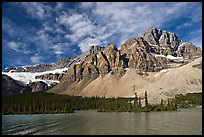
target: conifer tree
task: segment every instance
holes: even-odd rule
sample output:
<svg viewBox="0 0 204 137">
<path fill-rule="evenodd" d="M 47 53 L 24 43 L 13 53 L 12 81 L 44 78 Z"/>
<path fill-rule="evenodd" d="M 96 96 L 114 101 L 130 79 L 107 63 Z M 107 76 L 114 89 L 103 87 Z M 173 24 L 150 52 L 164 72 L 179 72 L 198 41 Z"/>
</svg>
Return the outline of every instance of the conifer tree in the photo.
<svg viewBox="0 0 204 137">
<path fill-rule="evenodd" d="M 135 93 L 134 108 L 136 112 L 137 109 L 138 107 L 138 100 L 137 93 Z"/>
<path fill-rule="evenodd" d="M 141 99 L 140 96 L 138 100 L 139 100 L 138 106 L 138 110 L 141 111 Z"/>
<path fill-rule="evenodd" d="M 160 104 L 161 110 L 163 110 L 163 104 L 164 106 L 163 101 L 163 100 L 162 98 Z"/>
<path fill-rule="evenodd" d="M 147 95 L 147 91 L 145 91 L 145 108 L 147 109 L 148 108 L 148 104 Z"/>
</svg>

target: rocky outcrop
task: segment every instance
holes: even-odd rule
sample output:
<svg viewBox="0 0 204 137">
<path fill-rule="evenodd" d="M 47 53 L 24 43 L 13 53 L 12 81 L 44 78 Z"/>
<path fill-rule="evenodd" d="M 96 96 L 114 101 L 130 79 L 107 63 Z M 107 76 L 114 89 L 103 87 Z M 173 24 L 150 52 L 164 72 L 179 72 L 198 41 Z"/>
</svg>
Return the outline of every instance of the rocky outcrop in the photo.
<svg viewBox="0 0 204 137">
<path fill-rule="evenodd" d="M 62 79 L 63 77 L 64 79 L 65 74 L 61 73 L 54 74 L 52 73 L 48 73 L 50 74 L 39 75 L 34 78 L 36 79 L 49 80 L 56 80 L 61 81 Z"/>
<path fill-rule="evenodd" d="M 166 46 L 172 49 L 176 50 L 178 47 L 181 41 L 182 40 L 179 40 L 175 33 L 169 32 L 168 32 L 164 30 L 163 31 L 156 28 L 151 27 L 149 28 L 148 29 L 144 31 L 144 33 L 142 37 L 149 43 L 153 45 L 157 45 L 163 47 L 161 46 Z"/>
<path fill-rule="evenodd" d="M 32 88 L 32 92 L 40 92 L 48 90 L 48 85 L 45 83 L 41 81 L 35 81 L 37 82 L 32 82 L 31 84 L 27 85 Z"/>
<path fill-rule="evenodd" d="M 26 87 L 22 85 L 18 82 L 12 78 L 6 75 L 2 74 L 2 95 L 8 95 L 20 93 L 27 92 L 31 92 L 31 89 L 28 87 Z"/>
<path fill-rule="evenodd" d="M 163 69 L 168 69 L 166 68 L 172 67 L 172 63 L 178 63 L 178 59 L 174 62 L 172 58 L 179 56 L 189 59 L 197 56 L 201 56 L 202 50 L 196 47 L 191 43 L 185 43 L 178 39 L 175 33 L 164 31 L 154 28 L 148 28 L 141 37 L 137 38 L 132 38 L 128 40 L 122 45 L 119 51 L 114 44 L 111 44 L 106 47 L 95 46 L 91 46 L 89 50 L 77 58 L 77 62 L 74 62 L 69 68 L 66 75 L 60 83 L 49 91 L 52 92 L 57 92 L 62 89 L 71 94 L 76 95 L 80 94 L 81 89 L 82 90 L 89 84 L 100 76 L 103 78 L 110 74 L 119 79 L 125 75 L 128 69 L 132 69 L 139 74 L 143 76 L 149 75 L 147 72 L 157 72 Z"/>
<path fill-rule="evenodd" d="M 179 54 L 185 58 L 190 58 L 188 59 L 195 58 L 202 56 L 202 50 L 194 45 L 192 42 L 188 42 L 186 43 L 182 43 L 178 48 L 177 53 Z"/>
<path fill-rule="evenodd" d="M 137 39 L 131 39 L 125 42 L 121 47 L 121 51 L 124 63 L 125 65 L 126 63 L 125 67 L 137 69 L 139 73 L 141 72 L 145 72 L 149 71 L 152 72 L 160 70 L 169 67 L 167 66 L 167 62 L 168 62 L 166 58 L 158 57 L 156 57 L 154 56 L 155 52 L 151 46 L 141 37 Z M 150 53 L 154 53 L 152 54 Z"/>
<path fill-rule="evenodd" d="M 59 59 L 57 62 L 50 64 L 42 64 L 30 66 L 24 66 L 14 67 L 10 67 L 6 68 L 3 72 L 10 72 L 8 71 L 17 72 L 41 72 L 48 71 L 52 70 L 59 69 L 63 68 L 68 67 L 75 61 L 73 58 L 63 58 Z"/>
<path fill-rule="evenodd" d="M 97 45 L 95 46 L 91 46 L 89 49 L 89 54 L 91 55 L 96 53 L 104 49 L 106 47 L 102 47 Z"/>
<path fill-rule="evenodd" d="M 175 33 L 165 31 L 154 28 L 150 28 L 145 30 L 143 36 L 136 38 L 132 38 L 128 40 L 123 44 L 122 44 L 120 49 L 117 49 L 116 45 L 112 44 L 105 47 L 95 46 L 91 46 L 88 51 L 84 52 L 79 56 L 75 58 L 63 58 L 52 64 L 42 64 L 40 65 L 8 68 L 4 71 L 23 72 L 42 72 L 62 68 L 69 68 L 65 73 L 57 74 L 52 74 L 52 73 L 40 75 L 35 77 L 36 79 L 49 80 L 57 80 L 61 82 L 56 85 L 56 83 L 48 87 L 45 82 L 34 82 L 29 85 L 32 89 L 32 92 L 40 91 L 44 91 L 48 90 L 52 92 L 67 92 L 75 94 L 76 92 L 80 94 L 80 91 L 93 81 L 98 78 L 104 78 L 107 74 L 119 79 L 126 74 L 128 69 L 132 69 L 135 72 L 143 76 L 148 75 L 148 72 L 157 72 L 161 70 L 185 64 L 174 64 L 177 63 L 188 63 L 187 59 L 188 60 L 192 61 L 192 59 L 202 56 L 202 50 L 190 42 L 183 42 L 177 37 Z M 201 68 L 200 65 L 195 67 Z"/>
<path fill-rule="evenodd" d="M 175 33 L 164 31 L 166 30 L 160 30 L 156 28 L 151 27 L 144 31 L 144 33 L 142 37 L 145 39 L 152 48 L 154 52 L 154 53 L 159 54 L 166 55 L 164 56 L 170 55 L 175 56 L 173 57 L 180 56 L 190 59 L 194 57 L 198 57 L 202 55 L 202 50 L 194 45 L 193 46 L 192 42 L 188 42 L 186 43 L 181 40 L 179 40 Z"/>
</svg>

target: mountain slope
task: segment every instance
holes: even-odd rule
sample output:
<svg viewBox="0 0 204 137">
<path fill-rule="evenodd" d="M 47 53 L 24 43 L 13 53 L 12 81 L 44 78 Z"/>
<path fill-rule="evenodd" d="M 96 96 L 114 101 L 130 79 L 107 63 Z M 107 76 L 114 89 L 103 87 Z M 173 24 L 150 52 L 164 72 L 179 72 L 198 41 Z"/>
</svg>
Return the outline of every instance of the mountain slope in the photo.
<svg viewBox="0 0 204 137">
<path fill-rule="evenodd" d="M 88 85 L 87 87 L 83 89 L 80 95 L 85 96 L 95 96 L 116 97 L 127 97 L 134 96 L 135 91 L 140 97 L 144 97 L 144 92 L 147 91 L 148 93 L 148 98 L 149 102 L 154 103 L 159 102 L 162 97 L 165 101 L 165 99 L 173 97 L 177 94 L 185 94 L 191 92 L 202 92 L 202 70 L 194 67 L 191 67 L 202 62 L 202 58 L 199 58 L 186 65 L 180 67 L 167 70 L 154 73 L 149 73 L 149 75 L 154 75 L 152 76 L 142 76 L 137 74 L 137 72 L 133 69 L 127 69 L 127 71 L 124 76 L 118 78 L 110 73 L 103 77 L 101 77 L 101 76 Z M 135 90 L 134 92 L 134 87 L 132 86 L 135 86 Z M 154 77 L 158 77 L 157 79 Z"/>
<path fill-rule="evenodd" d="M 125 97 L 134 96 L 134 92 L 137 92 L 140 97 L 144 96 L 144 91 L 149 91 L 150 102 L 160 101 L 161 98 L 167 98 L 172 96 L 177 93 L 184 93 L 197 91 L 201 91 L 202 80 L 201 75 L 202 71 L 200 68 L 202 63 L 192 65 L 196 59 L 202 56 L 202 50 L 190 42 L 184 42 L 177 37 L 175 33 L 169 32 L 151 27 L 144 31 L 144 33 L 141 37 L 128 39 L 124 44 L 122 44 L 120 49 L 116 49 L 116 45 L 112 44 L 105 47 L 95 46 L 91 46 L 89 50 L 83 53 L 79 56 L 75 58 L 62 59 L 52 64 L 44 64 L 35 66 L 30 68 L 25 66 L 21 67 L 15 67 L 11 69 L 6 69 L 7 72 L 2 72 L 17 80 L 19 80 L 27 84 L 29 83 L 29 80 L 36 81 L 46 81 L 49 87 L 47 92 L 63 94 L 86 96 L 94 96 L 119 97 Z M 50 86 L 53 81 L 57 81 L 59 84 L 55 85 L 54 87 Z M 66 69 L 65 71 L 58 73 L 52 73 L 59 68 L 58 70 L 62 70 Z M 48 70 L 52 70 L 50 74 Z M 16 75 L 18 72 L 18 78 Z M 30 78 L 26 77 L 30 76 Z"/>
<path fill-rule="evenodd" d="M 120 78 L 115 76 L 110 73 L 103 77 L 101 77 L 101 76 L 88 85 L 87 87 L 82 90 L 81 95 L 84 96 L 94 96 L 117 97 L 126 97 L 133 96 L 135 92 L 134 91 L 133 87 L 134 85 L 137 91 L 138 92 L 147 85 L 152 83 L 147 79 L 138 74 L 137 73 L 134 69 L 127 69 L 126 73 L 122 76 Z"/>
<path fill-rule="evenodd" d="M 26 92 L 30 92 L 31 90 L 31 89 L 20 84 L 16 81 L 10 77 L 6 75 L 2 74 L 2 95 L 7 95 L 20 93 L 25 91 Z"/>
<path fill-rule="evenodd" d="M 149 85 L 144 88 L 144 90 L 149 92 L 149 96 L 151 99 L 150 101 L 154 102 L 156 99 L 159 103 L 159 101 L 161 98 L 165 99 L 170 97 L 174 97 L 177 94 L 184 94 L 192 92 L 202 92 L 202 70 L 193 66 L 202 62 L 202 57 L 201 57 L 191 62 L 178 68 L 174 68 L 166 71 L 161 74 L 161 72 L 159 72 L 153 76 L 158 77 L 159 77 L 160 74 L 162 76 L 156 80 L 153 85 Z"/>
<path fill-rule="evenodd" d="M 116 96 L 134 96 L 133 86 L 135 86 L 135 91 L 139 93 L 143 94 L 144 90 L 152 91 L 150 89 L 159 90 L 155 86 L 157 80 L 159 84 L 160 83 L 172 80 L 165 77 L 158 76 L 156 77 L 152 76 L 152 73 L 159 75 L 163 69 L 163 71 L 187 64 L 202 55 L 202 50 L 191 43 L 186 43 L 181 40 L 177 37 L 175 33 L 165 31 L 154 28 L 148 28 L 144 33 L 142 37 L 128 39 L 121 47 L 119 51 L 113 43 L 104 48 L 98 46 L 90 48 L 88 53 L 83 60 L 77 63 L 72 64 L 67 71 L 66 75 L 62 81 L 56 86 L 49 90 L 47 92 L 62 93 L 73 95 L 92 96 L 98 95 L 97 96 L 115 97 Z M 172 71 L 172 77 L 177 77 L 180 73 L 174 74 L 174 76 Z M 145 74 L 149 74 L 151 76 L 146 76 Z"/>
</svg>

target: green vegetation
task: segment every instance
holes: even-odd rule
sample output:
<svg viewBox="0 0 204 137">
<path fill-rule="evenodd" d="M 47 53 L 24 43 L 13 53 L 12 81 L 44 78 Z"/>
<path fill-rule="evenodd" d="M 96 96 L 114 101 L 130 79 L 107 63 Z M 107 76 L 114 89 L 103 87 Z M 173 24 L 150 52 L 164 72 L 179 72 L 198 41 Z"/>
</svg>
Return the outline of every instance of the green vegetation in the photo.
<svg viewBox="0 0 204 137">
<path fill-rule="evenodd" d="M 129 111 L 132 109 L 128 98 L 109 98 L 89 97 L 71 96 L 63 94 L 44 93 L 40 92 L 35 92 L 37 93 L 24 93 L 13 95 L 6 96 L 2 96 L 2 114 L 29 114 L 50 113 L 71 113 L 75 111 L 76 110 L 88 110 L 92 109 L 97 110 L 100 112 L 107 111 L 118 111 L 120 112 L 125 111 Z"/>
<path fill-rule="evenodd" d="M 176 104 L 171 101 L 170 102 L 170 98 L 167 103 L 163 101 L 163 100 L 162 98 L 160 104 L 149 104 L 148 101 L 147 95 L 147 91 L 145 91 L 145 97 L 144 99 L 145 103 L 144 107 L 141 107 L 141 98 L 138 98 L 136 93 L 135 95 L 135 99 L 134 102 L 135 100 L 134 104 L 138 104 L 133 106 L 135 106 L 133 112 L 143 112 L 158 111 L 176 111 L 177 109 L 177 108 Z"/>
<path fill-rule="evenodd" d="M 188 94 L 185 96 L 181 95 L 177 95 L 174 99 L 169 99 L 165 102 L 162 98 L 160 104 L 149 104 L 147 97 L 147 92 L 145 92 L 145 98 L 138 98 L 136 93 L 134 98 L 108 98 L 90 97 L 72 96 L 59 94 L 47 93 L 37 92 L 35 93 L 24 93 L 13 95 L 6 96 L 2 96 L 2 114 L 28 114 L 51 113 L 72 113 L 76 110 L 92 110 L 90 109 L 96 110 L 99 112 L 138 112 L 161 111 L 174 111 L 180 108 L 192 107 L 202 105 L 202 93 L 196 93 Z M 143 108 L 142 106 L 141 100 L 144 100 L 144 104 Z"/>
<path fill-rule="evenodd" d="M 178 105 L 176 106 L 179 108 L 190 108 L 200 106 L 202 106 L 202 93 L 187 93 L 185 96 L 181 94 L 176 95 L 174 99 L 173 98 L 172 102 Z"/>
</svg>

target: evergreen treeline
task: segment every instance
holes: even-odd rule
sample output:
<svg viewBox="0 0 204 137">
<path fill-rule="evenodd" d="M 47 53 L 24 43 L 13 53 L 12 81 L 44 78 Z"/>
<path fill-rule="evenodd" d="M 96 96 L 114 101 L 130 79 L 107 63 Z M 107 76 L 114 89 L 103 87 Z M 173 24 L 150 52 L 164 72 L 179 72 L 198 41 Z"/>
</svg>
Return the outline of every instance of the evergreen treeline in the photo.
<svg viewBox="0 0 204 137">
<path fill-rule="evenodd" d="M 127 111 L 131 110 L 130 106 L 128 104 L 129 99 L 125 98 L 105 98 L 93 97 L 89 97 L 71 96 L 63 94 L 57 94 L 49 93 L 38 92 L 34 93 L 24 93 L 6 96 L 2 96 L 2 114 L 28 114 L 49 113 L 70 113 L 75 111 L 76 110 L 87 110 L 94 109 L 100 111 L 110 110 L 121 111 Z"/>
<path fill-rule="evenodd" d="M 177 110 L 178 106 L 180 107 L 184 106 L 183 102 L 187 103 L 185 99 L 188 99 L 191 103 L 195 102 L 203 102 L 199 99 L 202 95 L 193 94 L 194 98 L 194 102 L 191 98 L 193 97 L 188 94 L 185 96 L 179 95 L 174 99 L 169 100 L 165 101 L 161 100 L 160 104 L 153 104 L 153 105 L 148 103 L 147 92 L 145 92 L 145 97 L 143 98 L 137 97 L 136 93 L 134 98 L 111 98 L 87 97 L 73 96 L 62 94 L 45 93 L 41 92 L 34 93 L 23 93 L 14 95 L 4 96 L 2 98 L 2 114 L 26 114 L 49 113 L 71 113 L 77 110 L 88 110 L 93 109 L 99 112 L 138 112 L 161 111 L 172 111 Z M 144 106 L 142 106 L 142 100 L 144 100 Z"/>
<path fill-rule="evenodd" d="M 140 96 L 138 99 L 136 92 L 135 94 L 134 103 L 134 109 L 131 111 L 136 112 L 142 112 L 157 111 L 173 111 L 177 110 L 177 103 L 173 102 L 172 103 L 172 99 L 171 101 L 169 98 L 167 102 L 162 101 L 164 100 L 162 98 L 160 104 L 149 104 L 148 101 L 147 95 L 147 91 L 145 91 L 145 97 L 144 99 L 145 103 L 144 107 L 141 107 L 141 100 Z"/>
<path fill-rule="evenodd" d="M 172 102 L 177 104 L 178 106 L 178 108 L 189 108 L 198 106 L 202 106 L 202 93 L 188 93 L 185 95 L 179 94 L 175 96 L 175 97 L 172 101 Z"/>
</svg>

